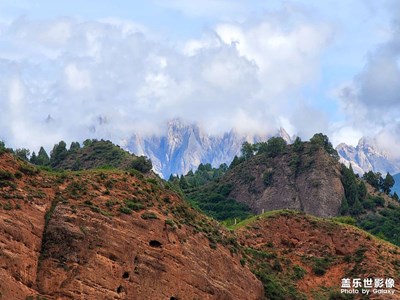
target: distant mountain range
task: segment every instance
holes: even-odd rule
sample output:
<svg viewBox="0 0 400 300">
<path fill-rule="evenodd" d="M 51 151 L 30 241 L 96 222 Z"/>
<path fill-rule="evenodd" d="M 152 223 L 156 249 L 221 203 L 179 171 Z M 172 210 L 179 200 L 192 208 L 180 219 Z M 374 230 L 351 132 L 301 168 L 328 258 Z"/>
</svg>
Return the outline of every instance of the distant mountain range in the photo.
<svg viewBox="0 0 400 300">
<path fill-rule="evenodd" d="M 392 174 L 400 173 L 400 160 L 392 159 L 384 150 L 380 149 L 376 142 L 373 139 L 361 138 L 358 143 L 357 147 L 350 146 L 343 143 L 339 144 L 336 148 L 341 158 L 341 161 L 347 165 L 351 164 L 355 172 L 361 175 L 362 174 L 369 171 L 379 172 L 384 175 L 388 172 Z"/>
<path fill-rule="evenodd" d="M 144 155 L 150 158 L 153 164 L 154 171 L 166 178 L 173 174 L 185 174 L 191 170 L 197 169 L 200 163 L 209 163 L 216 167 L 223 163 L 230 164 L 235 155 L 240 154 L 240 150 L 243 142 L 247 141 L 252 143 L 265 140 L 271 137 L 271 135 L 260 135 L 242 134 L 234 130 L 228 132 L 221 135 L 212 135 L 206 134 L 197 124 L 186 124 L 176 118 L 167 123 L 166 135 L 141 136 L 136 134 L 131 137 L 124 148 L 138 155 Z M 283 137 L 288 143 L 292 143 L 292 137 L 282 128 L 273 135 Z"/>
<path fill-rule="evenodd" d="M 253 143 L 256 142 L 266 140 L 273 136 L 279 136 L 285 139 L 289 143 L 293 142 L 295 136 L 290 136 L 283 127 L 271 135 L 249 134 L 244 134 L 234 130 L 225 133 L 220 135 L 210 135 L 204 132 L 201 127 L 195 124 L 187 124 L 175 118 L 167 123 L 166 133 L 162 135 L 143 136 L 136 134 L 132 135 L 125 145 L 125 149 L 138 155 L 144 155 L 150 158 L 153 164 L 153 170 L 166 179 L 172 174 L 185 174 L 191 170 L 197 169 L 200 163 L 209 163 L 213 166 L 216 167 L 223 163 L 230 164 L 235 155 L 239 155 L 242 143 L 246 141 Z M 373 139 L 362 138 L 356 147 L 347 145 L 343 143 L 339 144 L 336 148 L 341 158 L 341 162 L 347 165 L 351 164 L 354 171 L 360 175 L 371 170 L 375 172 L 380 172 L 385 175 L 388 172 L 395 174 L 400 172 L 400 161 L 391 159 L 385 152 L 378 147 Z"/>
</svg>

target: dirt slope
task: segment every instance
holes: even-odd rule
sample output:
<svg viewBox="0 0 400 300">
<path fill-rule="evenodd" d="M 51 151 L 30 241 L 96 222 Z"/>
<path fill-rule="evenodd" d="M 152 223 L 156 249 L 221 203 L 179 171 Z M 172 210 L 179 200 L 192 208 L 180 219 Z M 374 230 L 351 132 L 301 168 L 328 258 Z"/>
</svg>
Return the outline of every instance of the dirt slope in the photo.
<svg viewBox="0 0 400 300">
<path fill-rule="evenodd" d="M 248 255 L 247 261 L 255 273 L 264 273 L 286 286 L 292 285 L 308 299 L 341 299 L 339 292 L 342 278 L 393 278 L 396 282 L 400 282 L 400 248 L 378 239 L 352 226 L 321 219 L 291 211 L 267 213 L 238 226 L 236 230 L 239 242 L 245 248 Z M 370 299 L 400 299 L 400 290 L 398 285 L 394 287 L 395 295 L 374 295 Z M 274 293 L 274 289 L 266 287 L 266 294 Z M 302 299 L 297 292 L 297 299 Z M 285 299 L 278 297 L 274 299 Z"/>
</svg>

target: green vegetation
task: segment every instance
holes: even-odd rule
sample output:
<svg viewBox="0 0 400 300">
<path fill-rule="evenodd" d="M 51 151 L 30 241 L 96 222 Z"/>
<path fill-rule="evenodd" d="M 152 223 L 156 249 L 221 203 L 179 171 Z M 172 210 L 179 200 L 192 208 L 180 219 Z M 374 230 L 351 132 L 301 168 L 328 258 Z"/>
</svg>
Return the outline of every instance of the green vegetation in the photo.
<svg viewBox="0 0 400 300">
<path fill-rule="evenodd" d="M 321 133 L 318 133 L 314 135 L 310 140 L 311 145 L 315 147 L 312 149 L 315 149 L 319 147 L 323 147 L 326 152 L 336 160 L 339 160 L 339 156 L 337 152 L 332 145 L 327 136 Z"/>
<path fill-rule="evenodd" d="M 341 213 L 343 215 L 350 215 L 355 218 L 346 217 L 343 219 L 335 218 L 340 222 L 350 222 L 347 224 L 355 225 L 373 234 L 378 237 L 400 246 L 400 227 L 397 225 L 400 219 L 400 206 L 396 205 L 390 204 L 385 207 L 385 199 L 381 196 L 368 194 L 365 183 L 366 182 L 375 188 L 376 192 L 380 191 L 386 194 L 389 194 L 394 183 L 393 177 L 388 173 L 384 180 L 380 173 L 366 172 L 361 180 L 354 173 L 351 167 L 349 169 L 342 164 L 342 181 L 345 192 L 345 199 L 343 199 Z"/>
<path fill-rule="evenodd" d="M 293 274 L 292 278 L 295 280 L 299 280 L 304 278 L 304 277 L 307 273 L 307 271 L 303 268 L 297 265 L 296 264 L 293 268 Z"/>
<path fill-rule="evenodd" d="M 233 186 L 228 184 L 221 184 L 219 180 L 228 170 L 226 163 L 217 168 L 213 168 L 210 164 L 200 164 L 198 169 L 194 172 L 190 171 L 186 176 L 170 176 L 169 181 L 174 187 L 181 190 L 192 205 L 196 208 L 202 211 L 208 215 L 220 221 L 224 220 L 237 218 L 239 220 L 246 218 L 251 215 L 250 210 L 246 205 L 240 203 L 229 197 L 229 194 L 232 190 Z"/>
<path fill-rule="evenodd" d="M 268 140 L 269 141 L 252 144 L 246 141 L 242 145 L 241 151 L 242 155 L 240 158 L 236 158 L 236 162 L 233 162 L 234 166 L 244 161 L 249 159 L 254 156 L 262 153 L 269 157 L 275 157 L 284 152 L 287 146 L 286 142 L 283 138 L 279 137 L 273 137 Z"/>
<path fill-rule="evenodd" d="M 225 164 L 221 164 L 218 168 L 214 168 L 209 164 L 200 164 L 198 168 L 195 172 L 189 171 L 187 175 L 181 177 L 170 175 L 169 182 L 179 186 L 179 187 L 183 189 L 187 189 L 199 187 L 211 182 L 215 181 L 222 177 L 228 170 L 228 166 Z"/>
<path fill-rule="evenodd" d="M 0 155 L 7 152 L 7 147 L 6 149 L 4 141 L 0 141 Z"/>
<path fill-rule="evenodd" d="M 144 212 L 141 216 L 141 218 L 145 220 L 152 219 L 158 219 L 157 215 L 155 213 L 151 212 Z"/>
<path fill-rule="evenodd" d="M 373 214 L 368 214 L 359 219 L 358 222 L 359 227 L 381 238 L 400 246 L 400 229 L 398 225 L 400 218 L 400 207 L 395 207 L 380 209 L 379 213 Z"/>
<path fill-rule="evenodd" d="M 150 160 L 143 156 L 137 157 L 125 151 L 110 141 L 91 139 L 93 140 L 84 140 L 83 147 L 77 142 L 72 142 L 68 150 L 65 141 L 60 141 L 59 143 L 54 145 L 49 157 L 43 147 L 41 147 L 37 156 L 34 152 L 30 159 L 31 164 L 50 167 L 57 170 L 70 170 L 74 171 L 97 168 L 110 169 L 116 168 L 128 170 L 131 169 L 144 173 L 149 172 L 152 168 L 152 164 Z M 22 156 L 27 153 L 26 158 L 29 153 L 20 151 Z"/>
<path fill-rule="evenodd" d="M 359 187 L 357 179 L 353 171 L 351 166 L 348 168 L 342 164 L 341 173 L 342 174 L 341 178 L 342 182 L 345 192 L 345 198 L 343 199 L 341 213 L 343 215 L 350 214 L 354 216 L 363 213 L 363 207 L 361 203 L 363 201 L 361 193 L 359 196 L 359 189 L 365 189 Z M 364 184 L 363 182 L 359 184 Z"/>
<path fill-rule="evenodd" d="M 244 249 L 245 258 L 241 262 L 243 266 L 245 262 L 249 265 L 250 269 L 261 281 L 263 283 L 265 296 L 269 299 L 306 299 L 305 295 L 299 292 L 296 287 L 295 281 L 303 278 L 306 273 L 304 269 L 299 266 L 295 266 L 292 270 L 290 261 L 280 259 L 275 252 L 248 247 Z"/>
<path fill-rule="evenodd" d="M 268 170 L 263 173 L 263 182 L 266 187 L 270 186 L 272 182 L 274 172 L 269 170 Z"/>
<path fill-rule="evenodd" d="M 31 176 L 38 174 L 41 171 L 35 167 L 31 165 L 25 164 L 23 164 L 19 166 L 19 171 L 26 175 Z"/>
<path fill-rule="evenodd" d="M 193 205 L 214 218 L 221 221 L 223 220 L 236 218 L 239 220 L 244 219 L 251 216 L 250 208 L 244 204 L 240 203 L 228 196 L 234 186 L 227 184 L 221 184 L 218 182 L 213 182 L 213 183 L 194 189 L 184 191 L 188 199 Z"/>
<path fill-rule="evenodd" d="M 30 151 L 30 150 L 23 148 L 19 149 L 16 149 L 14 152 L 15 156 L 25 161 L 29 161 Z"/>
<path fill-rule="evenodd" d="M 324 275 L 330 264 L 330 260 L 327 258 L 315 258 L 317 257 L 313 258 L 313 267 L 312 269 L 315 275 L 320 276 Z"/>
<path fill-rule="evenodd" d="M 350 216 L 339 216 L 341 217 L 336 217 L 331 219 L 333 220 L 340 223 L 356 226 L 357 222 L 358 221 L 354 218 Z"/>
<path fill-rule="evenodd" d="M 14 179 L 14 175 L 10 172 L 5 170 L 1 170 L 0 168 L 0 181 L 7 181 L 12 180 Z"/>
<path fill-rule="evenodd" d="M 388 172 L 384 179 L 381 173 L 377 172 L 377 173 L 370 171 L 363 175 L 363 179 L 373 187 L 374 187 L 376 191 L 381 191 L 389 195 L 393 186 L 394 186 L 395 182 L 393 176 L 389 173 Z"/>
<path fill-rule="evenodd" d="M 125 206 L 121 206 L 118 210 L 120 212 L 124 214 L 131 214 L 132 212 L 133 211 L 129 208 Z"/>
<path fill-rule="evenodd" d="M 137 211 L 143 210 L 146 207 L 143 204 L 134 200 L 130 200 L 129 199 L 125 200 L 125 203 L 126 207 L 130 209 L 130 210 Z"/>
<path fill-rule="evenodd" d="M 145 173 L 149 172 L 152 168 L 152 165 L 151 160 L 144 156 L 140 156 L 133 160 L 132 161 L 130 164 L 130 168 L 137 170 L 140 172 Z"/>
</svg>

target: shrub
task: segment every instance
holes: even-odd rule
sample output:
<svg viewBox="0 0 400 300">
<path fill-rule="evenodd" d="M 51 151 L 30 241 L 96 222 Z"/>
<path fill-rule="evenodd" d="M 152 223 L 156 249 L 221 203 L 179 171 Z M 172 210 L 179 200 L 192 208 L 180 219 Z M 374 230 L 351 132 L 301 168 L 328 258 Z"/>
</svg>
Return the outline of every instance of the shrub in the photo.
<svg viewBox="0 0 400 300">
<path fill-rule="evenodd" d="M 3 209 L 6 210 L 12 210 L 13 208 L 11 203 L 10 202 L 9 200 L 5 205 L 4 203 Z"/>
<path fill-rule="evenodd" d="M 210 248 L 214 250 L 217 249 L 217 244 L 214 242 L 210 242 L 209 244 Z"/>
<path fill-rule="evenodd" d="M 282 272 L 282 270 L 283 270 L 281 265 L 278 259 L 275 259 L 273 264 L 272 269 L 278 272 Z"/>
<path fill-rule="evenodd" d="M 246 262 L 246 259 L 245 258 L 241 258 L 240 261 L 241 265 L 244 266 L 245 266 Z"/>
<path fill-rule="evenodd" d="M 10 172 L 4 170 L 0 170 L 0 180 L 12 180 L 14 179 L 14 175 Z"/>
<path fill-rule="evenodd" d="M 165 219 L 165 224 L 171 226 L 172 227 L 176 226 L 174 221 L 171 219 L 167 219 L 166 221 Z"/>
<path fill-rule="evenodd" d="M 140 156 L 133 160 L 130 167 L 143 173 L 147 173 L 148 172 L 152 169 L 152 165 L 151 160 L 144 156 Z"/>
<path fill-rule="evenodd" d="M 125 200 L 125 203 L 128 208 L 135 211 L 139 211 L 144 209 L 144 205 L 141 203 L 130 200 Z"/>
<path fill-rule="evenodd" d="M 314 262 L 313 269 L 312 269 L 315 275 L 320 276 L 324 275 L 326 272 L 327 268 L 328 268 L 330 263 L 328 259 L 326 258 L 314 258 Z"/>
<path fill-rule="evenodd" d="M 116 203 L 115 201 L 107 200 L 108 201 L 104 204 L 108 207 L 107 208 L 111 210 Z"/>
<path fill-rule="evenodd" d="M 16 171 L 14 175 L 16 177 L 14 178 L 21 179 L 23 175 L 20 171 Z"/>
<path fill-rule="evenodd" d="M 298 280 L 302 279 L 307 272 L 306 270 L 301 267 L 297 265 L 296 264 L 293 268 L 293 279 Z"/>
<path fill-rule="evenodd" d="M 376 206 L 384 207 L 385 202 L 384 198 L 377 196 L 372 198 L 374 199 L 373 200 Z"/>
<path fill-rule="evenodd" d="M 120 212 L 124 214 L 131 214 L 132 212 L 133 211 L 129 208 L 125 206 L 121 206 L 118 210 Z"/>
<path fill-rule="evenodd" d="M 353 217 L 349 216 L 340 216 L 342 217 L 337 217 L 333 218 L 333 220 L 340 223 L 347 224 L 355 226 L 356 225 L 356 221 Z"/>
<path fill-rule="evenodd" d="M 273 172 L 274 171 L 265 171 L 263 174 L 263 182 L 266 187 L 270 186 L 272 182 Z"/>
<path fill-rule="evenodd" d="M 34 175 L 39 173 L 39 170 L 36 168 L 32 166 L 26 165 L 22 165 L 19 167 L 19 171 L 20 171 L 26 175 Z"/>
<path fill-rule="evenodd" d="M 144 212 L 141 216 L 141 218 L 146 220 L 149 219 L 158 219 L 157 215 L 155 213 L 151 212 Z"/>
</svg>

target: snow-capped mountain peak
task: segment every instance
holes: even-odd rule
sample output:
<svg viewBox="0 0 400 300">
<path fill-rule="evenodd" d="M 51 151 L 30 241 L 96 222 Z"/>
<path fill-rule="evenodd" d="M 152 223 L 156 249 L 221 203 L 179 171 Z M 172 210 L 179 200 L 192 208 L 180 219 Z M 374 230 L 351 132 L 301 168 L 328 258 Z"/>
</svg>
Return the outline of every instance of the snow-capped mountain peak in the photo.
<svg viewBox="0 0 400 300">
<path fill-rule="evenodd" d="M 344 164 L 348 165 L 351 163 L 353 170 L 361 175 L 366 172 L 370 171 L 379 172 L 383 174 L 387 172 L 394 174 L 400 172 L 400 161 L 390 159 L 386 152 L 378 147 L 377 143 L 372 139 L 364 137 L 359 140 L 359 141 L 356 147 L 350 146 L 344 143 L 339 144 L 336 148 L 341 158 L 341 160 Z"/>
</svg>

